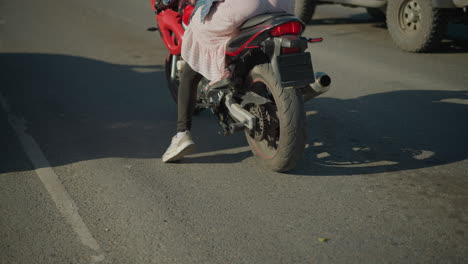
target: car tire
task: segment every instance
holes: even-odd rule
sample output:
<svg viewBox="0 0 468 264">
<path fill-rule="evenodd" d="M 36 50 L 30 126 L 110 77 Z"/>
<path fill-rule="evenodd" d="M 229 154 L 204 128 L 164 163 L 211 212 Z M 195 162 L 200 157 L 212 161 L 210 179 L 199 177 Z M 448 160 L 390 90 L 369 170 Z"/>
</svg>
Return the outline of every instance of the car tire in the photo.
<svg viewBox="0 0 468 264">
<path fill-rule="evenodd" d="M 311 21 L 312 17 L 315 12 L 316 6 L 316 0 L 295 0 L 295 16 L 301 19 L 303 22 L 308 23 Z"/>
<path fill-rule="evenodd" d="M 387 11 L 387 24 L 389 33 L 393 40 L 396 46 L 403 50 L 410 52 L 427 52 L 436 49 L 441 43 L 442 39 L 445 35 L 448 23 L 444 10 L 433 7 L 431 0 L 393 0 L 388 2 Z"/>
</svg>

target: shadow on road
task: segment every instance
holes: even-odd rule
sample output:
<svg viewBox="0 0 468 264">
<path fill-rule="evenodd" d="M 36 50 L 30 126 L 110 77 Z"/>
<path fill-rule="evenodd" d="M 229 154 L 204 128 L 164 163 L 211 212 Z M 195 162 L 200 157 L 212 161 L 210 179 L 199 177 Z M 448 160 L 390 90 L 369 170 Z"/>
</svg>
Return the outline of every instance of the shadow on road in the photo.
<svg viewBox="0 0 468 264">
<path fill-rule="evenodd" d="M 135 159 L 160 158 L 174 132 L 176 109 L 165 84 L 162 66 L 148 66 L 120 65 L 79 57 L 43 54 L 0 54 L 1 92 L 10 103 L 16 116 L 25 117 L 27 130 L 36 139 L 53 167 L 83 161 L 115 157 Z M 468 158 L 468 102 L 468 92 L 456 91 L 427 91 L 399 91 L 376 94 L 345 100 L 329 98 L 318 98 L 305 106 L 308 113 L 309 147 L 306 151 L 304 160 L 292 174 L 309 175 L 353 175 L 422 168 L 451 163 Z M 185 163 L 238 163 L 251 156 L 242 133 L 228 138 L 218 134 L 219 129 L 215 120 L 207 111 L 194 119 L 194 136 L 200 148 L 197 156 L 188 158 Z M 16 161 L 12 158 L 9 164 L 0 166 L 0 173 L 32 169 L 30 165 Z M 6 149 L 0 157 L 8 157 L 20 144 L 6 141 Z M 0 123 L 4 135 L 12 137 L 11 130 L 5 121 Z M 239 151 L 225 152 L 234 149 Z"/>
<path fill-rule="evenodd" d="M 441 91 L 415 90 L 413 91 L 399 91 L 368 95 L 354 99 L 344 100 L 329 98 L 318 98 L 307 106 L 310 113 L 308 127 L 310 135 L 309 142 L 310 146 L 306 152 L 303 167 L 297 170 L 296 174 L 323 175 L 342 175 L 363 174 L 404 170 L 428 167 L 456 162 L 468 158 L 468 123 L 465 121 L 468 113 L 468 91 Z"/>
<path fill-rule="evenodd" d="M 132 158 L 149 158 L 160 159 L 175 132 L 176 106 L 167 89 L 163 66 L 159 65 L 152 66 L 120 65 L 81 57 L 47 54 L 0 54 L 0 92 L 7 98 L 15 115 L 26 119 L 27 132 L 34 136 L 52 166 L 57 166 L 82 161 L 113 157 Z M 230 137 L 227 141 L 224 136 L 218 134 L 219 129 L 217 123 L 209 113 L 201 113 L 194 122 L 194 136 L 202 153 L 245 146 L 245 139 L 239 136 Z M 31 164 L 17 159 L 25 157 L 20 152 L 21 147 L 8 124 L 4 113 L 0 113 L 0 137 L 7 139 L 0 140 L 0 172 L 31 170 Z M 199 161 L 239 162 L 238 159 L 222 159 L 223 155 L 213 155 Z"/>
</svg>

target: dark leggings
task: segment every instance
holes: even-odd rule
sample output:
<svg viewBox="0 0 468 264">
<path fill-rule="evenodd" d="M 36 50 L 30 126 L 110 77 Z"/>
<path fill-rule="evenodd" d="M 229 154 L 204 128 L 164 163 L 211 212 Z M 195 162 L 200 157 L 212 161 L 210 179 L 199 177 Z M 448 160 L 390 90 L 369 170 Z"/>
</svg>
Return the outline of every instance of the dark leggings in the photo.
<svg viewBox="0 0 468 264">
<path fill-rule="evenodd" d="M 197 91 L 196 86 L 192 85 L 196 78 L 198 74 L 186 63 L 183 71 L 180 77 L 180 85 L 178 91 L 178 111 L 177 128 L 177 132 L 183 132 L 191 129 L 192 120 L 192 116 L 195 108 L 196 103 Z"/>
</svg>

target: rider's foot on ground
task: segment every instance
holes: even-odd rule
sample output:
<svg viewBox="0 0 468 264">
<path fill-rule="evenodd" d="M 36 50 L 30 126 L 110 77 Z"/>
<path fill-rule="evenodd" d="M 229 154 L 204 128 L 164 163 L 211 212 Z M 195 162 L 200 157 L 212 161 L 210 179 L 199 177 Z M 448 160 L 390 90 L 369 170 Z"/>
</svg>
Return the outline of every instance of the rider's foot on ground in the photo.
<svg viewBox="0 0 468 264">
<path fill-rule="evenodd" d="M 171 162 L 179 161 L 185 156 L 190 154 L 194 152 L 195 148 L 195 144 L 193 140 L 189 131 L 186 131 L 181 134 L 177 135 L 172 138 L 171 144 L 162 157 L 162 161 L 166 163 Z"/>
</svg>

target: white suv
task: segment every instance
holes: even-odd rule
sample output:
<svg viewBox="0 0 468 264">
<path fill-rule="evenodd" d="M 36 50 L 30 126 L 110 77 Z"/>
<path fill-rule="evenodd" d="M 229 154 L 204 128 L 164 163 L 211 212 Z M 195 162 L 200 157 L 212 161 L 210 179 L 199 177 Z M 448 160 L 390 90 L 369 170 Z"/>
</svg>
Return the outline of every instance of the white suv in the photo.
<svg viewBox="0 0 468 264">
<path fill-rule="evenodd" d="M 296 4 L 295 14 L 304 21 L 309 22 L 313 15 L 316 5 L 321 4 L 339 4 L 352 7 L 365 7 L 370 16 L 376 19 L 386 20 L 389 32 L 395 44 L 402 49 L 411 52 L 426 52 L 434 49 L 439 46 L 446 32 L 447 26 L 449 22 L 463 23 L 468 24 L 468 0 L 295 0 Z"/>
</svg>

